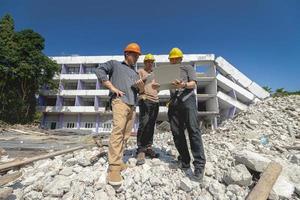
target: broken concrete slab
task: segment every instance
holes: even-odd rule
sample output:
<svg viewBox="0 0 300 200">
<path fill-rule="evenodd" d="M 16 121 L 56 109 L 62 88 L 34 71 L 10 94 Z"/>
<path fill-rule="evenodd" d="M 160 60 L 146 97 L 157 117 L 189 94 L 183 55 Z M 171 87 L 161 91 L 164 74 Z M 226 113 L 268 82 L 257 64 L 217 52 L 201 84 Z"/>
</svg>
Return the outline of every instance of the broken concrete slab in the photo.
<svg viewBox="0 0 300 200">
<path fill-rule="evenodd" d="M 284 199 L 291 199 L 292 196 L 294 192 L 295 188 L 295 186 L 285 177 L 280 175 L 274 185 L 272 189 L 272 190 L 279 198 Z"/>
<path fill-rule="evenodd" d="M 243 151 L 235 151 L 234 156 L 235 159 L 237 163 L 239 163 L 243 164 L 247 167 L 255 171 L 259 172 L 263 172 L 271 160 L 265 157 L 260 154 L 251 151 L 245 150 L 241 150 Z"/>
<path fill-rule="evenodd" d="M 232 184 L 236 184 L 242 186 L 250 186 L 252 182 L 252 176 L 248 170 L 247 169 L 245 165 L 241 164 L 238 165 L 231 169 L 229 171 L 224 177 L 224 181 L 229 185 Z"/>
</svg>

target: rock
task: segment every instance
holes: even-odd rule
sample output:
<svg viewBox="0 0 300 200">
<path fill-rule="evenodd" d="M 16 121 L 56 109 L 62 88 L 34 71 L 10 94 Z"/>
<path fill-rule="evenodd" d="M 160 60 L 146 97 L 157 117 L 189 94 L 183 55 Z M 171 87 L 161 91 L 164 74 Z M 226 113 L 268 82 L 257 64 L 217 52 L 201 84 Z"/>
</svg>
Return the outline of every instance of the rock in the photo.
<svg viewBox="0 0 300 200">
<path fill-rule="evenodd" d="M 96 181 L 94 186 L 96 190 L 97 189 L 98 190 L 103 188 L 106 184 L 106 178 L 107 174 L 104 172 L 102 172 L 97 181 Z"/>
<path fill-rule="evenodd" d="M 39 200 L 43 199 L 43 196 L 41 192 L 33 191 L 30 192 L 25 195 L 24 196 L 24 200 Z"/>
<path fill-rule="evenodd" d="M 143 170 L 147 172 L 147 171 L 151 169 L 151 167 L 146 163 L 143 165 L 142 166 Z"/>
<path fill-rule="evenodd" d="M 157 158 L 155 158 L 151 160 L 151 165 L 153 166 L 157 166 L 161 165 L 161 161 Z"/>
<path fill-rule="evenodd" d="M 249 122 L 251 125 L 258 125 L 259 124 L 256 120 L 250 119 Z"/>
<path fill-rule="evenodd" d="M 129 158 L 128 163 L 129 166 L 134 167 L 136 164 L 136 158 Z"/>
<path fill-rule="evenodd" d="M 274 185 L 272 189 L 275 194 L 278 195 L 279 198 L 285 199 L 289 199 L 291 198 L 293 193 L 294 193 L 295 187 L 287 178 L 281 175 L 280 175 Z"/>
<path fill-rule="evenodd" d="M 295 164 L 300 165 L 300 154 L 299 153 L 297 154 L 292 154 L 290 158 L 290 162 Z"/>
<path fill-rule="evenodd" d="M 259 172 L 263 172 L 271 160 L 257 153 L 251 151 L 245 150 L 241 150 L 243 151 L 236 151 L 234 157 L 237 163 L 239 163 L 243 164 L 247 167 L 255 171 Z"/>
<path fill-rule="evenodd" d="M 90 152 L 88 155 L 85 151 L 83 153 L 81 150 L 79 154 L 76 154 L 75 159 L 77 160 L 78 164 L 85 167 L 86 166 L 90 166 L 91 164 L 91 160 L 92 156 Z"/>
<path fill-rule="evenodd" d="M 161 185 L 161 182 L 159 178 L 155 176 L 152 176 L 149 181 L 150 181 L 151 186 L 153 187 Z"/>
<path fill-rule="evenodd" d="M 109 197 L 108 196 L 104 191 L 100 190 L 101 191 L 96 191 L 95 194 L 95 199 L 98 199 L 101 200 L 99 199 L 104 200 L 109 200 Z"/>
<path fill-rule="evenodd" d="M 171 128 L 170 130 L 170 126 L 169 122 L 165 121 L 164 121 L 155 128 L 161 132 L 170 132 Z"/>
<path fill-rule="evenodd" d="M 210 185 L 208 189 L 209 189 L 209 192 L 213 195 L 214 199 L 223 199 L 225 195 L 225 186 L 220 183 L 217 181 L 213 181 Z"/>
<path fill-rule="evenodd" d="M 64 193 L 68 192 L 70 190 L 71 184 L 71 179 L 68 178 L 64 176 L 58 175 L 53 179 L 52 183 L 51 181 L 48 185 L 47 184 L 43 190 L 43 195 L 55 197 L 62 197 Z"/>
<path fill-rule="evenodd" d="M 271 190 L 271 191 L 268 198 L 270 200 L 279 200 L 280 199 L 278 195 L 273 191 L 275 190 Z"/>
<path fill-rule="evenodd" d="M 212 163 L 210 162 L 206 162 L 205 169 L 205 175 L 210 176 L 214 175 L 214 168 Z"/>
<path fill-rule="evenodd" d="M 242 186 L 250 186 L 252 181 L 252 177 L 250 173 L 245 166 L 246 165 L 240 164 L 233 168 L 224 176 L 224 180 L 228 185 L 232 184 L 236 184 Z"/>
<path fill-rule="evenodd" d="M 67 160 L 66 160 L 64 164 L 65 166 L 70 167 L 76 165 L 78 162 L 76 158 L 71 158 Z"/>
<path fill-rule="evenodd" d="M 298 184 L 296 184 L 295 187 L 295 193 L 297 193 L 300 197 L 300 183 Z"/>
<path fill-rule="evenodd" d="M 144 183 L 149 179 L 151 175 L 149 175 L 151 174 L 146 171 L 142 171 L 141 178 L 141 182 Z"/>
<path fill-rule="evenodd" d="M 109 197 L 115 197 L 116 193 L 114 188 L 110 185 L 106 185 L 105 190 Z"/>
<path fill-rule="evenodd" d="M 197 200 L 213 200 L 213 197 L 207 190 L 203 190 L 199 195 L 197 198 Z"/>
<path fill-rule="evenodd" d="M 92 173 L 88 173 L 90 172 L 87 170 L 85 170 L 81 172 L 76 176 L 76 179 L 80 181 L 80 182 L 84 182 L 87 186 L 90 186 L 94 184 L 97 179 L 99 174 L 97 173 L 100 173 L 96 171 Z"/>
<path fill-rule="evenodd" d="M 63 168 L 59 173 L 60 175 L 69 176 L 73 174 L 73 169 L 70 167 L 65 167 L 67 168 Z"/>
<path fill-rule="evenodd" d="M 192 186 L 193 187 L 191 182 L 189 178 L 186 177 L 180 180 L 180 186 L 179 186 L 183 191 L 190 192 L 192 190 Z"/>
<path fill-rule="evenodd" d="M 227 193 L 229 191 L 236 196 L 242 197 L 245 198 L 246 196 L 246 194 L 243 188 L 238 185 L 232 184 L 233 185 L 229 185 L 226 189 Z"/>
</svg>

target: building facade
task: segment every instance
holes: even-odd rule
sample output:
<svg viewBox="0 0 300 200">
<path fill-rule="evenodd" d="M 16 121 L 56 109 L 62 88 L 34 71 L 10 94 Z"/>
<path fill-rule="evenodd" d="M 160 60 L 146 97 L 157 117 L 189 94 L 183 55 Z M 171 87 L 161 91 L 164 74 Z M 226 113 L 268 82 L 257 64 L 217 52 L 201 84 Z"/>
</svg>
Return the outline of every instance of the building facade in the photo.
<svg viewBox="0 0 300 200">
<path fill-rule="evenodd" d="M 44 113 L 41 125 L 50 129 L 75 129 L 86 130 L 98 133 L 101 132 L 110 132 L 112 128 L 112 114 L 108 106 L 109 92 L 106 88 L 102 86 L 94 73 L 99 64 L 112 60 L 123 61 L 124 56 L 69 56 L 65 57 L 52 57 L 60 66 L 60 73 L 53 78 L 59 82 L 59 89 L 54 91 L 44 89 L 39 97 L 39 103 L 38 110 Z M 240 72 L 222 57 L 215 58 L 214 54 L 185 54 L 182 62 L 190 64 L 194 67 L 197 72 L 197 90 L 196 88 L 199 120 L 204 123 L 216 127 L 221 120 L 232 117 L 241 110 L 247 109 L 248 105 L 255 102 L 268 97 L 270 95 L 257 84 Z M 166 103 L 169 98 L 169 90 L 164 90 L 159 92 L 160 102 L 158 121 L 162 121 L 167 120 L 167 110 Z M 159 67 L 169 62 L 168 55 L 155 55 L 156 60 L 155 67 Z M 141 56 L 138 61 L 136 68 L 143 67 L 143 56 Z M 138 124 L 138 117 L 137 115 L 133 131 L 136 131 Z M 138 115 L 139 111 L 137 106 L 136 110 Z"/>
</svg>

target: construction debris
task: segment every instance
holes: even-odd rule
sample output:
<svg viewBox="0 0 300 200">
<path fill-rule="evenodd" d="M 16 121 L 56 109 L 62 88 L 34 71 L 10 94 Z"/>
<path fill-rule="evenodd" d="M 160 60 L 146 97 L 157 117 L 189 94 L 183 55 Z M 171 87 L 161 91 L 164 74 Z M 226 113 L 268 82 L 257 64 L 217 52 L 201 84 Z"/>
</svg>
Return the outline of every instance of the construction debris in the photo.
<svg viewBox="0 0 300 200">
<path fill-rule="evenodd" d="M 49 153 L 45 155 L 38 156 L 30 158 L 20 161 L 10 162 L 5 164 L 1 164 L 0 167 L 0 172 L 4 172 L 14 168 L 17 167 L 25 165 L 39 160 L 50 158 L 63 154 L 64 154 L 75 151 L 81 149 L 86 148 L 91 146 L 80 146 L 78 147 L 72 148 L 55 152 Z"/>
<path fill-rule="evenodd" d="M 83 199 L 87 200 L 98 199 L 118 199 L 122 200 L 129 199 L 195 199 L 244 200 L 251 191 L 255 191 L 254 187 L 259 187 L 269 169 L 270 163 L 275 162 L 283 166 L 278 180 L 279 170 L 271 170 L 269 177 L 273 181 L 267 181 L 271 192 L 265 187 L 267 199 L 300 199 L 300 151 L 286 147 L 290 146 L 294 147 L 299 145 L 297 138 L 300 134 L 300 95 L 278 98 L 271 98 L 265 101 L 257 103 L 231 120 L 226 121 L 217 130 L 203 130 L 203 138 L 207 161 L 204 180 L 200 183 L 191 178 L 193 168 L 186 171 L 180 170 L 176 161 L 178 154 L 175 148 L 171 132 L 157 131 L 154 137 L 153 149 L 161 155 L 159 159 L 147 159 L 144 165 L 136 166 L 135 152 L 136 148 L 135 137 L 131 138 L 124 154 L 124 160 L 131 167 L 122 172 L 124 183 L 119 189 L 106 184 L 106 179 L 108 163 L 106 154 L 101 156 L 101 151 L 98 146 L 91 149 L 83 149 L 57 156 L 52 159 L 48 158 L 34 162 L 21 168 L 22 176 L 19 182 L 6 184 L 5 187 L 14 188 L 13 193 L 16 199 Z M 286 126 L 290 126 L 295 138 L 293 138 Z M 102 145 L 104 149 L 108 148 Z"/>
</svg>

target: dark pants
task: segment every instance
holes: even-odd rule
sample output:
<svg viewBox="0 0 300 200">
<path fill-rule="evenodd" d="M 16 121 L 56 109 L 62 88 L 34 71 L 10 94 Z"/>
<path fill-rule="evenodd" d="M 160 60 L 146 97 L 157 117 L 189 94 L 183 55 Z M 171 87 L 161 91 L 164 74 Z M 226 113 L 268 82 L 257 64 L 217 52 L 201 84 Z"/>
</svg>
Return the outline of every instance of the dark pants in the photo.
<svg viewBox="0 0 300 200">
<path fill-rule="evenodd" d="M 186 127 L 188 132 L 190 143 L 191 150 L 194 158 L 194 163 L 195 168 L 204 168 L 206 161 L 200 129 L 197 114 L 196 98 L 194 94 L 187 99 L 183 102 L 177 98 L 173 99 L 169 105 L 168 115 L 174 142 L 177 149 L 180 155 L 182 161 L 185 165 L 189 165 L 191 159 L 188 148 L 187 143 L 184 132 Z"/>
<path fill-rule="evenodd" d="M 139 126 L 137 134 L 137 138 L 138 152 L 146 150 L 147 148 L 152 146 L 153 142 L 153 138 L 154 130 L 155 125 L 159 109 L 159 103 L 153 102 L 149 100 L 140 100 L 139 103 Z"/>
</svg>

